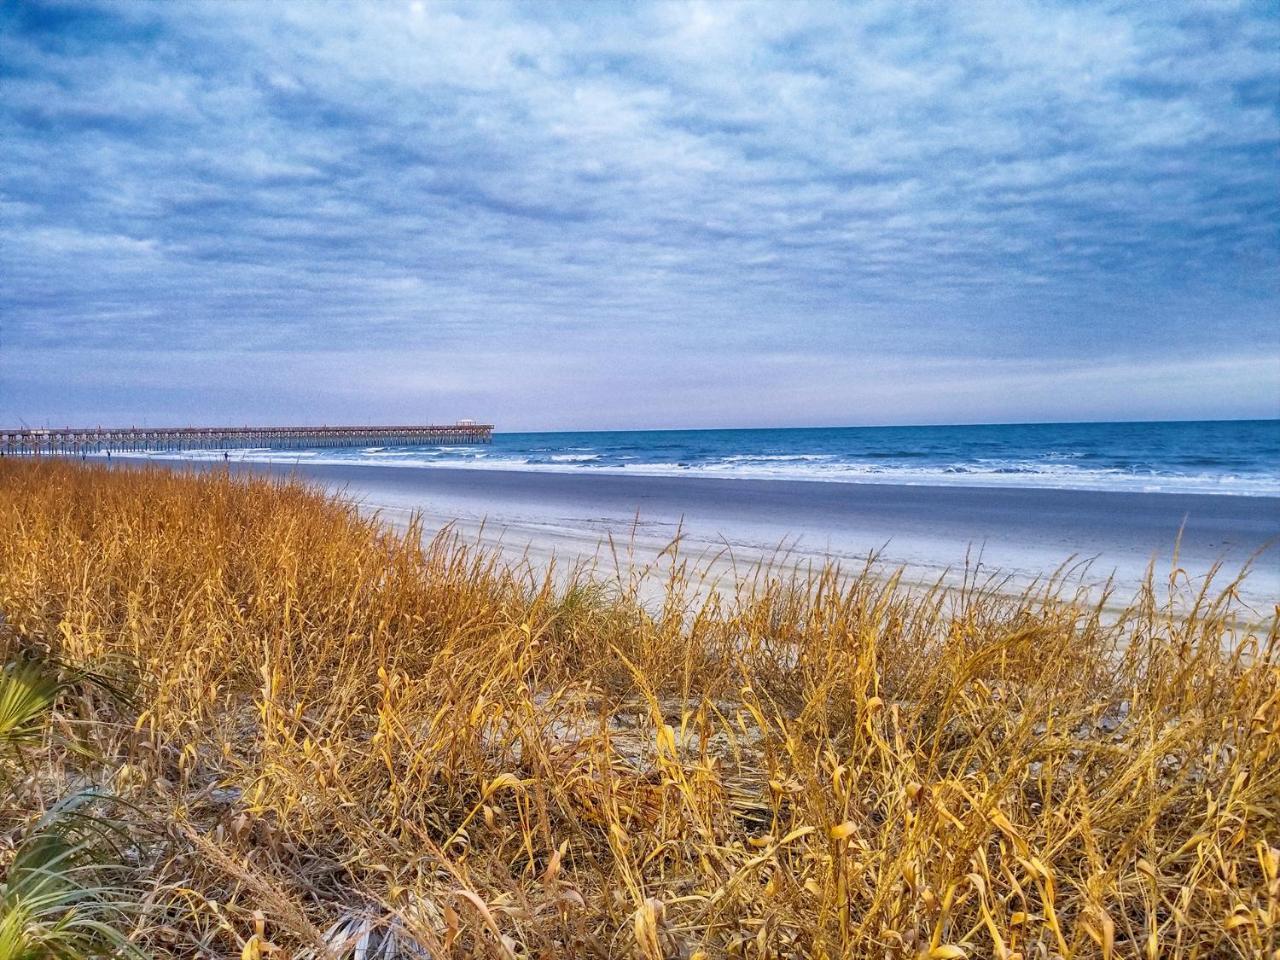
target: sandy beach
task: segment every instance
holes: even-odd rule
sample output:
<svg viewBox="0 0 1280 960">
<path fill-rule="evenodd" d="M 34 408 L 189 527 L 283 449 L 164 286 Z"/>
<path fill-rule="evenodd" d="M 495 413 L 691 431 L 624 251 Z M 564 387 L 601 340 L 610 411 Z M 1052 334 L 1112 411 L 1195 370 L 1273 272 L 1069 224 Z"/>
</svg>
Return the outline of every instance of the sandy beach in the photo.
<svg viewBox="0 0 1280 960">
<path fill-rule="evenodd" d="M 915 486 L 775 480 L 629 476 L 467 469 L 232 462 L 229 469 L 299 476 L 351 497 L 364 509 L 402 526 L 416 511 L 429 535 L 450 524 L 463 535 L 537 562 L 594 559 L 611 568 L 615 552 L 629 562 L 649 563 L 679 534 L 683 557 L 710 562 L 728 573 L 766 559 L 785 566 L 835 561 L 848 568 L 861 567 L 873 551 L 887 570 L 903 566 L 910 581 L 959 580 L 967 559 L 984 573 L 1007 577 L 1012 591 L 1051 574 L 1068 560 L 1081 564 L 1071 579 L 1095 588 L 1112 578 L 1120 600 L 1128 600 L 1154 561 L 1158 581 L 1166 581 L 1178 549 L 1178 567 L 1196 579 L 1222 563 L 1221 583 L 1255 557 L 1241 597 L 1262 616 L 1272 616 L 1280 588 L 1280 498 L 1041 489 Z M 175 466 L 222 469 L 222 465 L 169 461 Z"/>
</svg>

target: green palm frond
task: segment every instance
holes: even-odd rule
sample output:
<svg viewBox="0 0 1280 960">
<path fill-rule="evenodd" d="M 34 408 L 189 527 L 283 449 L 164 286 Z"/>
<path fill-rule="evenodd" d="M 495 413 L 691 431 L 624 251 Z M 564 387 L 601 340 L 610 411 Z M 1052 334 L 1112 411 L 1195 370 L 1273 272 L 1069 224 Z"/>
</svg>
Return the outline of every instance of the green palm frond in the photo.
<svg viewBox="0 0 1280 960">
<path fill-rule="evenodd" d="M 127 870 L 114 861 L 117 850 L 113 839 L 119 828 L 110 820 L 91 813 L 87 808 L 104 797 L 92 790 L 70 795 L 49 811 L 20 844 L 0 893 L 0 960 L 31 960 L 56 957 L 71 960 L 93 956 L 141 956 L 116 929 L 125 925 L 135 908 L 124 880 Z"/>
<path fill-rule="evenodd" d="M 39 739 L 43 732 L 47 717 L 58 697 L 67 687 L 66 681 L 44 664 L 36 661 L 22 661 L 8 664 L 0 672 L 0 750 L 11 749 L 28 744 Z"/>
</svg>

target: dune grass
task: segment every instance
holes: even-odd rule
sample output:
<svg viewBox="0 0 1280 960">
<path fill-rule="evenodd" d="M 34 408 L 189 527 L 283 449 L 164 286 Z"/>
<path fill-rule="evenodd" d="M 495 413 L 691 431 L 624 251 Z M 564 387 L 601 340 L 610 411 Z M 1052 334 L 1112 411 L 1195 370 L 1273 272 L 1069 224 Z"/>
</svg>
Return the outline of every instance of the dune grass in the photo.
<svg viewBox="0 0 1280 960">
<path fill-rule="evenodd" d="M 905 589 L 888 570 L 752 573 L 711 590 L 674 551 L 657 571 L 541 571 L 503 561 L 445 534 L 424 544 L 417 527 L 399 533 L 312 488 L 268 479 L 11 461 L 0 464 L 0 590 L 4 659 L 61 663 L 70 679 L 47 689 L 47 723 L 18 722 L 22 745 L 3 753 L 2 866 L 12 873 L 15 848 L 59 799 L 90 787 L 116 797 L 133 907 L 111 906 L 111 924 L 142 953 L 161 956 L 448 957 L 1276 957 L 1280 948 L 1280 643 L 1272 610 L 1251 627 L 1229 581 L 1199 592 L 1179 574 L 1153 581 L 1118 614 L 1054 581 L 1012 598 L 987 581 L 931 590 Z"/>
</svg>

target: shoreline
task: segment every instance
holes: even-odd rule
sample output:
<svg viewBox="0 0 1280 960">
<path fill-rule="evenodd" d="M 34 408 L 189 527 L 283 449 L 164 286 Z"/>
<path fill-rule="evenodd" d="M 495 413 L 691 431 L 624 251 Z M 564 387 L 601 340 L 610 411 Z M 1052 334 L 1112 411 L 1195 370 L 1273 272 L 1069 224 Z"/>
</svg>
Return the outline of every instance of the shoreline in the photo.
<svg viewBox="0 0 1280 960">
<path fill-rule="evenodd" d="M 910 580 L 925 583 L 953 578 L 977 561 L 979 571 L 1007 577 L 1012 589 L 1022 589 L 1073 562 L 1078 567 L 1068 581 L 1098 591 L 1110 576 L 1121 597 L 1136 590 L 1153 562 L 1158 584 L 1166 581 L 1174 562 L 1193 580 L 1223 566 L 1215 585 L 1222 589 L 1251 556 L 1258 554 L 1241 598 L 1262 617 L 1271 618 L 1280 592 L 1280 497 L 1031 488 L 905 485 L 746 478 L 674 477 L 446 467 L 408 468 L 386 465 L 199 461 L 159 458 L 119 458 L 115 463 L 296 476 L 352 498 L 363 512 L 376 513 L 401 528 L 417 512 L 428 536 L 446 527 L 506 554 L 540 563 L 611 560 L 610 548 L 630 547 L 632 561 L 655 558 L 679 535 L 683 557 L 710 559 L 729 570 L 772 559 L 791 567 L 833 561 L 846 568 L 861 567 L 874 552 L 885 570 L 904 567 Z"/>
<path fill-rule="evenodd" d="M 1124 482 L 1077 479 L 1067 483 L 1062 475 L 1052 481 L 1021 473 L 1016 480 L 999 473 L 904 472 L 862 473 L 801 473 L 758 467 L 723 470 L 704 464 L 583 465 L 578 459 L 594 459 L 595 455 L 552 456 L 549 461 L 476 460 L 472 461 L 411 459 L 415 454 L 386 454 L 384 450 L 366 460 L 311 452 L 304 456 L 263 449 L 255 451 L 235 451 L 229 463 L 251 466 L 278 467 L 428 470 L 492 473 L 554 474 L 585 477 L 618 477 L 634 479 L 772 482 L 883 487 L 919 487 L 936 489 L 1025 490 L 1137 495 L 1235 497 L 1280 500 L 1280 485 L 1222 487 L 1203 478 L 1131 478 Z M 117 458 L 144 462 L 159 461 L 214 465 L 225 463 L 217 454 L 172 456 L 166 453 L 117 453 Z M 779 459 L 809 459 L 804 455 Z M 379 459 L 388 456 L 404 459 Z"/>
</svg>

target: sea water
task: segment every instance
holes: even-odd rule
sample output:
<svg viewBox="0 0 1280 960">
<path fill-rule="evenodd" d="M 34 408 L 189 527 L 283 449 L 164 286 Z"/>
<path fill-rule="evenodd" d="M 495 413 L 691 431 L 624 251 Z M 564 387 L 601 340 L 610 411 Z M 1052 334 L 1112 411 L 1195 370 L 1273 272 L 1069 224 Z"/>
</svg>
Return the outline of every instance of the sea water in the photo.
<svg viewBox="0 0 1280 960">
<path fill-rule="evenodd" d="M 817 428 L 495 433 L 492 444 L 480 446 L 426 446 L 299 450 L 233 450 L 231 459 L 381 464 L 412 468 L 440 467 L 776 479 L 927 485 L 1009 486 L 1242 495 L 1280 495 L 1280 420 Z M 202 451 L 184 455 L 195 459 L 222 458 L 221 453 Z"/>
</svg>

